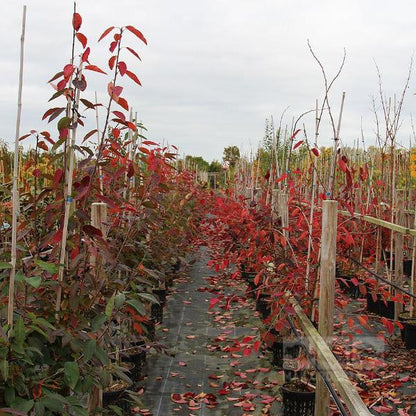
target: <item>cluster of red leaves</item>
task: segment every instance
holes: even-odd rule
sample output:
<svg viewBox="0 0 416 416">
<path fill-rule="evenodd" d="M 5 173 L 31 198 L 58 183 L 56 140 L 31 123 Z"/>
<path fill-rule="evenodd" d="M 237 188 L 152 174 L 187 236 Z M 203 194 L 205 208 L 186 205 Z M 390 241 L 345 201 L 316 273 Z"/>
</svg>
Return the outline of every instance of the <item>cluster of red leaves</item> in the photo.
<svg viewBox="0 0 416 416">
<path fill-rule="evenodd" d="M 173 393 L 171 396 L 172 401 L 177 404 L 183 404 L 187 405 L 188 409 L 192 411 L 200 410 L 203 403 L 207 408 L 215 408 L 218 404 L 217 399 L 215 395 L 211 393 L 201 393 L 197 394 L 190 392 L 186 392 L 181 394 L 177 393 Z M 176 410 L 181 410 L 179 409 L 173 409 Z"/>
</svg>

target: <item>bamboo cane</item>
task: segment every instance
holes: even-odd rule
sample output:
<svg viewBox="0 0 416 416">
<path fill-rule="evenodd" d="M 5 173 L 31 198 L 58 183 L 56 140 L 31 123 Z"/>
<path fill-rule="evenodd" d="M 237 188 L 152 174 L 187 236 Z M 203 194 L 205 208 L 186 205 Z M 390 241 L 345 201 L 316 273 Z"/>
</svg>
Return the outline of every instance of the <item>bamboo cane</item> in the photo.
<svg viewBox="0 0 416 416">
<path fill-rule="evenodd" d="M 58 274 L 58 286 L 55 310 L 57 313 L 61 310 L 62 290 L 62 284 L 65 267 L 66 247 L 68 232 L 68 226 L 70 213 L 72 202 L 72 189 L 74 166 L 74 158 L 75 160 L 74 150 L 76 139 L 78 114 L 76 111 L 73 116 L 73 127 L 71 131 L 71 143 L 70 143 L 68 159 L 69 159 L 69 164 L 66 181 L 65 200 L 65 208 L 63 224 L 59 265 Z M 77 88 L 75 100 L 75 107 L 78 109 L 80 97 L 80 89 Z M 81 67 L 78 76 L 81 80 Z"/>
<path fill-rule="evenodd" d="M 22 109 L 23 70 L 24 66 L 24 49 L 26 20 L 26 6 L 23 6 L 22 30 L 21 35 L 20 67 L 19 76 L 18 103 L 16 125 L 16 129 L 14 155 L 13 184 L 12 198 L 12 236 L 11 259 L 11 265 L 9 285 L 8 306 L 7 315 L 9 330 L 11 332 L 13 328 L 14 295 L 14 288 L 16 269 L 17 247 L 17 230 L 19 211 L 20 211 L 19 202 L 18 176 L 19 172 L 18 165 L 19 159 L 19 147 L 20 125 Z"/>
</svg>

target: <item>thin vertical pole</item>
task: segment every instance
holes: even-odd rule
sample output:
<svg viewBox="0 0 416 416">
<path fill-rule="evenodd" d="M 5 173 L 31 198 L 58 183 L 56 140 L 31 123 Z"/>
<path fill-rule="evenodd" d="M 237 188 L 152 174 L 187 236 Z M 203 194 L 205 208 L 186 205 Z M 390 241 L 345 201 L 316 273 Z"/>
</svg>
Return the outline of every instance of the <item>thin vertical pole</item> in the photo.
<svg viewBox="0 0 416 416">
<path fill-rule="evenodd" d="M 22 109 L 23 70 L 24 66 L 24 46 L 26 22 L 26 5 L 23 5 L 23 12 L 21 39 L 20 62 L 18 98 L 18 103 L 16 125 L 15 143 L 14 152 L 13 180 L 12 203 L 12 236 L 11 259 L 11 265 L 9 285 L 8 304 L 7 318 L 8 320 L 9 331 L 11 331 L 13 327 L 14 296 L 17 250 L 17 230 L 19 211 L 20 213 L 19 200 L 18 178 L 19 170 L 19 147 L 20 125 Z"/>
</svg>

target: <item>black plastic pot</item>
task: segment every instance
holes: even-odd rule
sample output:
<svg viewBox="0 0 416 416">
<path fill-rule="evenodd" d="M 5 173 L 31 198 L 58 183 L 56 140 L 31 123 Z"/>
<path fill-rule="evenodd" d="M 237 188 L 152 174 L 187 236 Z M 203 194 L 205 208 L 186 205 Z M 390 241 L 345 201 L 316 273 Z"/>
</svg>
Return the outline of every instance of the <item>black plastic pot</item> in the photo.
<svg viewBox="0 0 416 416">
<path fill-rule="evenodd" d="M 282 395 L 283 401 L 283 416 L 314 416 L 315 400 L 315 391 L 310 392 L 298 391 L 294 391 L 289 388 L 287 384 L 284 384 L 281 388 Z"/>
<path fill-rule="evenodd" d="M 411 276 L 412 266 L 412 260 L 403 260 L 403 274 L 409 277 Z"/>
<path fill-rule="evenodd" d="M 163 321 L 163 308 L 162 304 L 158 303 L 153 303 L 151 306 L 151 316 L 155 323 L 162 323 Z"/>
<path fill-rule="evenodd" d="M 367 292 L 366 299 L 367 297 L 367 311 L 385 317 L 389 319 L 394 319 L 394 301 L 384 301 L 383 297 L 379 294 L 377 294 L 377 299 L 375 302 L 372 295 L 370 292 Z"/>
<path fill-rule="evenodd" d="M 158 300 L 161 305 L 164 306 L 166 302 L 166 299 L 167 293 L 166 289 L 158 289 L 154 288 L 152 291 L 155 296 Z"/>
<path fill-rule="evenodd" d="M 404 312 L 399 313 L 398 317 L 398 321 L 403 325 L 403 329 L 400 329 L 402 342 L 403 341 L 405 340 L 405 329 L 404 325 L 406 321 L 410 319 L 410 313 L 406 311 L 402 311 Z"/>
<path fill-rule="evenodd" d="M 300 350 L 300 344 L 295 341 L 277 341 L 273 343 L 271 348 L 273 356 L 272 360 L 272 364 L 278 368 L 283 368 L 283 359 L 286 358 L 292 359 L 296 358 L 299 354 Z"/>
<path fill-rule="evenodd" d="M 145 363 L 146 357 L 146 351 L 139 347 L 122 353 L 121 356 L 122 361 L 126 362 L 130 362 L 134 364 L 134 368 L 130 370 L 130 377 L 135 384 L 140 380 L 141 376 L 142 369 Z"/>
<path fill-rule="evenodd" d="M 103 407 L 107 409 L 110 405 L 117 406 L 121 409 L 127 414 L 130 412 L 130 403 L 127 401 L 128 397 L 127 390 L 133 386 L 129 385 L 118 389 L 106 390 L 103 391 Z"/>
<path fill-rule="evenodd" d="M 404 341 L 407 349 L 416 349 L 416 318 L 412 319 L 404 322 Z"/>
<path fill-rule="evenodd" d="M 263 319 L 266 319 L 270 314 L 270 294 L 260 293 L 256 301 L 256 310 L 260 312 L 262 316 Z"/>
</svg>

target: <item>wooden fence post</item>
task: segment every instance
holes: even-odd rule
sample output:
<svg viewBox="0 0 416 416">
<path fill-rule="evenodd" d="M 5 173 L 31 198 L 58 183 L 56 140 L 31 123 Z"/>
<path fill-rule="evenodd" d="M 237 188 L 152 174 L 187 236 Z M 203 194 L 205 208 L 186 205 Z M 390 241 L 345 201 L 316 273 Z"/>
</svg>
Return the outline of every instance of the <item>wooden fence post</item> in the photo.
<svg viewBox="0 0 416 416">
<path fill-rule="evenodd" d="M 319 313 L 319 320 L 318 331 L 329 347 L 331 348 L 333 340 L 334 297 L 335 286 L 336 248 L 337 224 L 337 202 L 332 200 L 325 200 L 322 205 L 323 209 L 321 241 L 320 280 Z M 315 411 L 315 416 L 324 416 L 329 414 L 329 392 L 321 376 L 317 375 Z M 327 372 L 329 368 L 324 368 L 318 359 L 318 365 L 320 365 L 323 371 Z"/>
</svg>

